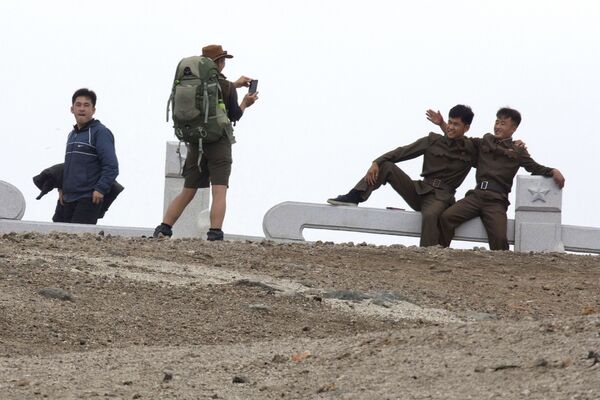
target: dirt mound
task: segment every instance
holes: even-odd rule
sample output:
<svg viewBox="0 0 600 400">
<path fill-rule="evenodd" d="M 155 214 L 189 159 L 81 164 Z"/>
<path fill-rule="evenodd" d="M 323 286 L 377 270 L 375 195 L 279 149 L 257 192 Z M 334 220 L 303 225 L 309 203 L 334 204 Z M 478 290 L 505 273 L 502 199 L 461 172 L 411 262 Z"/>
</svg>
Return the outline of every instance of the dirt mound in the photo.
<svg viewBox="0 0 600 400">
<path fill-rule="evenodd" d="M 4 234 L 0 239 L 0 391 L 2 399 L 62 398 L 183 399 L 279 399 L 283 398 L 390 399 L 462 399 L 469 398 L 600 399 L 600 262 L 597 256 L 558 254 L 527 254 L 451 249 L 319 243 L 278 244 L 271 242 L 208 242 L 197 240 L 128 239 L 88 235 Z"/>
</svg>

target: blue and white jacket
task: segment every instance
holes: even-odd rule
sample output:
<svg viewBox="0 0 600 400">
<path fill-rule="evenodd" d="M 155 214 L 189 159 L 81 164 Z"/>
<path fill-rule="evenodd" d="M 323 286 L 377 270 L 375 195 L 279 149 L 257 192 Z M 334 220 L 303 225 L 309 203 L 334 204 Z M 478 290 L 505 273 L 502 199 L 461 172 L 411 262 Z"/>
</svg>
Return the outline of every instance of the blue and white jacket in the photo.
<svg viewBox="0 0 600 400">
<path fill-rule="evenodd" d="M 87 197 L 91 197 L 94 190 L 106 195 L 109 191 L 119 172 L 113 136 L 112 132 L 98 120 L 93 119 L 79 130 L 76 124 L 73 130 L 69 133 L 66 148 L 63 178 L 63 192 L 65 201 L 72 202 Z"/>
</svg>

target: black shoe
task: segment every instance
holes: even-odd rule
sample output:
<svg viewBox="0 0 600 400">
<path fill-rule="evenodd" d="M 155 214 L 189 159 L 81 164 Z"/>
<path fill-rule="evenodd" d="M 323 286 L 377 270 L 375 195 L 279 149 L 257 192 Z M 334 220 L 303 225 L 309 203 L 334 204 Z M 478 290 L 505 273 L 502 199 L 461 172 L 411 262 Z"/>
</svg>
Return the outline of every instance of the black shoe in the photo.
<svg viewBox="0 0 600 400">
<path fill-rule="evenodd" d="M 208 232 L 207 233 L 207 240 L 210 241 L 222 241 L 224 238 L 224 234 L 222 230 L 220 229 L 216 229 L 210 228 Z"/>
<path fill-rule="evenodd" d="M 172 230 L 171 226 L 168 225 L 164 223 L 162 223 L 158 226 L 157 226 L 154 232 L 153 237 L 156 238 L 171 237 L 173 233 Z"/>
<path fill-rule="evenodd" d="M 327 199 L 327 203 L 338 206 L 357 206 L 362 200 L 361 192 L 353 188 L 350 192 L 344 195 L 340 195 L 335 198 Z"/>
</svg>

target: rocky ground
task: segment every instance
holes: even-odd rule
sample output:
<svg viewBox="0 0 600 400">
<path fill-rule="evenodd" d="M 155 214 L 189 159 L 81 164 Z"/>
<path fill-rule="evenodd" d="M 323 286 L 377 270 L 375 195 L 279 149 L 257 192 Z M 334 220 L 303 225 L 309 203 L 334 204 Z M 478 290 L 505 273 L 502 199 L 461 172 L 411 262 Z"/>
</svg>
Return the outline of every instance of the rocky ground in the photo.
<svg viewBox="0 0 600 400">
<path fill-rule="evenodd" d="M 517 399 L 600 399 L 600 259 L 594 255 L 534 254 L 394 246 L 336 245 L 325 243 L 279 244 L 268 242 L 231 242 L 213 243 L 197 240 L 128 239 L 87 235 L 6 234 L 0 237 L 0 399 L 101 399 Z"/>
</svg>

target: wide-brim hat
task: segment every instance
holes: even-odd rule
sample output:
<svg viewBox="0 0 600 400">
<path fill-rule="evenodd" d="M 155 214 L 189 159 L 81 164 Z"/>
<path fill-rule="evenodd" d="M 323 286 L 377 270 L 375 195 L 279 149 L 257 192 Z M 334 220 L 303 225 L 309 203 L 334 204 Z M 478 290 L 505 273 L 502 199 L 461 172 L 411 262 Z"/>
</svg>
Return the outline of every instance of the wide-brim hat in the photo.
<svg viewBox="0 0 600 400">
<path fill-rule="evenodd" d="M 221 58 L 233 58 L 233 55 L 228 54 L 227 51 L 223 50 L 222 46 L 220 45 L 209 45 L 202 48 L 202 55 L 211 59 L 214 61 L 216 61 Z"/>
</svg>

